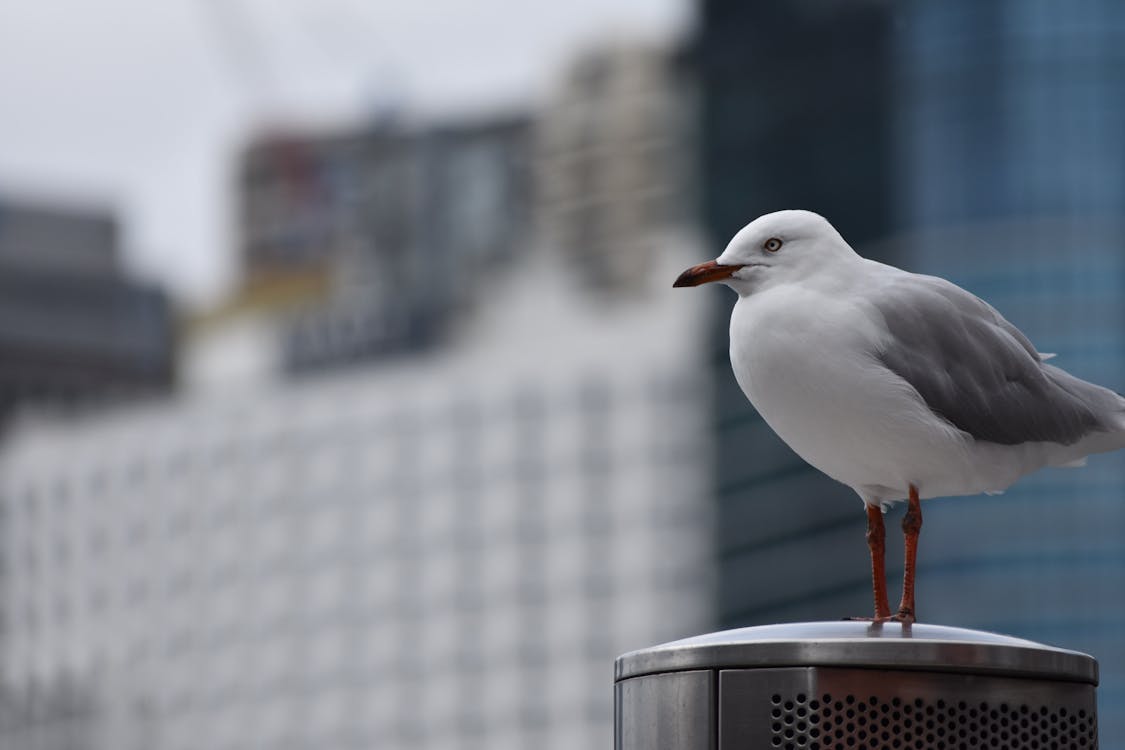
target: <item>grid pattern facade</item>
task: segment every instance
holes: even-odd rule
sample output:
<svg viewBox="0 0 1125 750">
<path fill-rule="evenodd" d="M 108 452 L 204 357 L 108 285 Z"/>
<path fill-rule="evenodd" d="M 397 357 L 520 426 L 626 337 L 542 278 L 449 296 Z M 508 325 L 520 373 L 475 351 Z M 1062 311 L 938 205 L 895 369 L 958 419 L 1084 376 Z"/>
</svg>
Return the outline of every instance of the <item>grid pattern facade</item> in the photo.
<svg viewBox="0 0 1125 750">
<path fill-rule="evenodd" d="M 987 3 L 958 0 L 911 3 L 899 9 L 893 47 L 895 79 L 897 212 L 902 227 L 912 229 L 1008 218 L 1086 216 L 1118 217 L 1125 203 L 1125 105 L 1120 94 L 1125 68 L 1121 45 L 1125 32 L 1125 6 L 1111 0 L 1088 0 L 1060 5 L 1040 0 Z"/>
<path fill-rule="evenodd" d="M 980 4 L 963 0 L 914 4 L 904 9 L 895 46 L 900 216 L 912 233 L 907 250 L 912 270 L 944 275 L 987 299 L 1027 333 L 1040 350 L 1059 354 L 1055 363 L 1075 374 L 1118 390 L 1125 390 L 1125 267 L 1122 210 L 1125 203 L 1125 109 L 1119 93 L 1125 77 L 1125 6 L 1108 0 L 1088 0 L 1063 6 L 1044 2 Z M 1103 747 L 1120 747 L 1125 733 L 1125 651 L 1120 636 L 1125 624 L 1125 556 L 1121 543 L 1125 522 L 1125 457 L 1113 454 L 1094 457 L 1085 469 L 1046 472 L 1027 478 L 1002 497 L 954 499 L 934 504 L 926 519 L 932 549 L 918 580 L 935 614 L 948 613 L 966 626 L 991 628 L 1087 651 L 1101 660 L 1100 712 Z"/>
<path fill-rule="evenodd" d="M 830 3 L 810 3 L 758 17 L 734 3 L 715 0 L 704 5 L 704 73 L 705 184 L 717 186 L 707 200 L 709 229 L 722 240 L 760 211 L 730 205 L 747 194 L 733 188 L 756 184 L 743 174 L 749 156 L 762 149 L 777 153 L 797 181 L 829 185 L 842 178 L 850 187 L 819 203 L 809 199 L 771 208 L 808 207 L 826 214 L 861 253 L 916 271 L 944 276 L 987 299 L 1069 372 L 1119 390 L 1125 386 L 1125 259 L 1121 210 L 1125 202 L 1125 112 L 1119 92 L 1125 76 L 1125 6 L 1112 2 L 938 2 L 850 4 L 882 42 L 868 45 L 855 28 L 849 42 L 862 55 L 880 49 L 868 78 L 841 82 L 835 96 L 861 102 L 882 91 L 881 132 L 889 149 L 882 162 L 856 163 L 856 150 L 828 111 L 822 119 L 794 116 L 788 136 L 764 126 L 789 96 L 815 104 L 826 100 L 807 87 L 755 88 L 756 97 L 737 90 L 740 71 L 768 70 L 770 54 L 734 42 L 746 33 L 766 34 L 785 46 L 810 24 L 831 16 Z M 995 630 L 1087 651 L 1101 660 L 1100 712 L 1103 747 L 1125 735 L 1125 660 L 1120 637 L 1125 621 L 1122 605 L 1125 463 L 1117 454 L 1094 457 L 1084 470 L 1050 470 L 1025 479 L 999 497 L 949 498 L 926 503 L 917 585 L 922 620 Z M 852 492 L 816 474 L 778 441 L 730 380 L 725 328 L 731 300 L 722 300 L 713 362 L 718 388 L 720 611 L 725 625 L 867 614 L 871 605 L 862 514 Z M 887 534 L 892 597 L 901 571 L 899 534 Z M 800 138 L 816 140 L 810 148 L 786 148 Z M 776 173 L 759 168 L 760 181 L 771 185 Z M 823 54 L 843 70 L 856 63 Z M 790 76 L 809 72 L 811 64 L 791 66 Z M 817 156 L 808 169 L 797 166 L 806 155 Z M 857 214 L 878 219 L 861 226 Z M 897 512 L 888 527 L 897 532 Z"/>
<path fill-rule="evenodd" d="M 461 748 L 561 748 L 607 746 L 612 736 L 611 664 L 617 653 L 691 633 L 710 625 L 709 524 L 703 509 L 704 389 L 690 370 L 548 379 L 535 385 L 496 384 L 472 389 L 455 377 L 375 376 L 296 385 L 239 401 L 192 403 L 122 412 L 82 425 L 33 425 L 20 431 L 6 450 L 2 473 L 5 627 L 0 742 L 5 748 Z"/>
<path fill-rule="evenodd" d="M 1086 651 L 1101 662 L 1099 697 L 1104 745 L 1125 733 L 1125 645 L 1119 637 L 1125 625 L 1125 554 L 1121 543 L 1125 520 L 1125 458 L 1115 453 L 1091 457 L 1086 468 L 1043 471 L 1022 480 L 1000 497 L 946 498 L 924 505 L 925 520 L 918 585 L 927 618 L 1003 632 Z M 918 271 L 940 273 L 988 300 L 1030 337 L 1039 350 L 1058 354 L 1053 362 L 1078 376 L 1121 390 L 1125 384 L 1125 339 L 1119 329 L 1125 313 L 1125 225 L 1042 221 L 925 233 L 909 239 Z"/>
<path fill-rule="evenodd" d="M 694 219 L 694 191 L 690 145 L 694 134 L 690 115 L 694 95 L 679 67 L 676 54 L 664 48 L 625 43 L 602 45 L 578 59 L 557 87 L 536 125 L 536 222 L 543 233 L 566 258 L 588 286 L 606 291 L 626 290 L 636 293 L 651 283 L 651 260 L 666 233 L 689 226 Z"/>
</svg>

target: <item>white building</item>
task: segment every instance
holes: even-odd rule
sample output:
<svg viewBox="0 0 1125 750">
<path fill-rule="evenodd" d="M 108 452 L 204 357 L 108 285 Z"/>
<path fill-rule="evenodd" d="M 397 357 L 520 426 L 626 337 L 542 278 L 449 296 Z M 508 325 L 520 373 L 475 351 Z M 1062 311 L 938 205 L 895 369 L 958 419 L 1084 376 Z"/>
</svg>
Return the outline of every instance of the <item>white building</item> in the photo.
<svg viewBox="0 0 1125 750">
<path fill-rule="evenodd" d="M 242 748 L 593 748 L 612 743 L 612 659 L 624 651 L 700 631 L 712 625 L 708 418 L 702 295 L 676 295 L 669 286 L 685 258 L 654 264 L 652 293 L 615 305 L 577 295 L 566 271 L 541 258 L 508 278 L 496 300 L 460 330 L 455 349 L 289 384 L 257 385 L 221 395 L 201 391 L 174 401 L 91 416 L 80 422 L 25 421 L 14 429 L 0 453 L 3 633 L 0 747 L 9 750 L 65 748 L 175 750 Z"/>
<path fill-rule="evenodd" d="M 667 231 L 695 223 L 694 164 L 696 144 L 693 127 L 695 108 L 693 88 L 675 51 L 662 45 L 619 40 L 598 44 L 576 59 L 553 89 L 536 122 L 536 219 L 539 230 L 585 274 L 585 283 L 596 289 L 637 292 L 651 282 L 649 259 Z"/>
</svg>

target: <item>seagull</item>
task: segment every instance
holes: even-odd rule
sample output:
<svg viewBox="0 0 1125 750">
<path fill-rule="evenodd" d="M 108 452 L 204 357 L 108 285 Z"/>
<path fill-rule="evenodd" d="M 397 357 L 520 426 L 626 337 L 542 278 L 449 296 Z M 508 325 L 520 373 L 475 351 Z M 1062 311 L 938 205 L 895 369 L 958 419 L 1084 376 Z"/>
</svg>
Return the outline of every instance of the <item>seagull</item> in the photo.
<svg viewBox="0 0 1125 750">
<path fill-rule="evenodd" d="M 1025 335 L 986 302 L 945 279 L 912 273 L 859 256 L 825 218 L 809 211 L 787 210 L 763 215 L 740 230 L 717 259 L 687 268 L 674 283 L 678 288 L 720 281 L 738 293 L 729 328 L 731 368 L 742 391 L 772 429 L 807 463 L 854 490 L 864 502 L 872 567 L 874 615 L 872 622 L 915 622 L 914 584 L 922 498 L 1000 493 L 1020 478 L 1041 468 L 1082 466 L 1088 455 L 1125 448 L 1125 397 L 1045 363 L 1052 355 L 1039 353 Z M 894 502 L 908 503 L 904 518 L 905 564 L 901 603 L 895 615 L 890 612 L 886 591 L 884 513 Z"/>
</svg>

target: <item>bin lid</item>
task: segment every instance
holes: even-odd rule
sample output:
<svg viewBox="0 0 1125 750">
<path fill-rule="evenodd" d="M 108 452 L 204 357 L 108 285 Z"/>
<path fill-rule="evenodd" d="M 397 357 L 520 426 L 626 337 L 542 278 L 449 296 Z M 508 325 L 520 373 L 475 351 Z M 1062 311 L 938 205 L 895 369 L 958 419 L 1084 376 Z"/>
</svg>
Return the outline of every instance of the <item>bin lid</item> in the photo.
<svg viewBox="0 0 1125 750">
<path fill-rule="evenodd" d="M 1098 685 L 1098 662 L 1089 655 L 1000 634 L 938 625 L 840 621 L 777 624 L 742 628 L 700 635 L 624 654 L 615 661 L 615 680 L 620 680 L 647 674 L 703 669 L 799 667 L 853 667 L 919 671 L 952 671 L 963 673 L 1045 678 Z"/>
</svg>

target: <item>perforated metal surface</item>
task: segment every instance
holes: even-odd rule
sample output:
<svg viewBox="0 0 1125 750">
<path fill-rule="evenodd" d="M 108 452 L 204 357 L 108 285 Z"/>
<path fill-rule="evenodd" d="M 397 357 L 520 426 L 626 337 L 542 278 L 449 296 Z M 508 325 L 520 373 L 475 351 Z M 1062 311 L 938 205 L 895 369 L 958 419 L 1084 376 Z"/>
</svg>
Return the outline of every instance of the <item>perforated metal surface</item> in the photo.
<svg viewBox="0 0 1125 750">
<path fill-rule="evenodd" d="M 775 692 L 770 698 L 771 746 L 788 750 L 964 750 L 981 749 L 1014 750 L 1028 748 L 1035 750 L 1089 749 L 1097 747 L 1097 718 L 1086 709 L 983 701 L 979 702 L 892 698 L 886 701 L 874 695 L 864 698 L 851 694 L 810 697 L 803 693 L 786 696 Z"/>
<path fill-rule="evenodd" d="M 720 748 L 760 747 L 788 750 L 1089 750 L 1097 747 L 1096 703 L 1093 685 L 1017 678 L 883 670 L 793 668 L 757 670 L 725 670 L 720 672 Z"/>
<path fill-rule="evenodd" d="M 999 635 L 934 626 L 908 628 L 870 628 L 853 624 L 807 623 L 786 626 L 765 626 L 705 635 L 625 655 L 617 660 L 617 750 L 925 750 L 1093 750 L 1098 747 L 1096 707 L 1097 663 L 1090 656 Z"/>
</svg>

